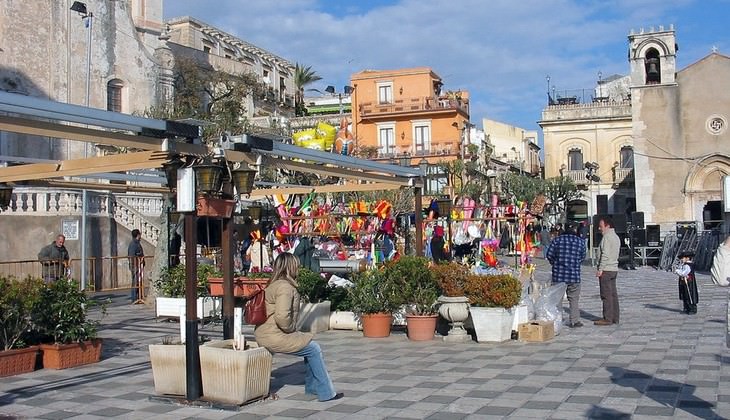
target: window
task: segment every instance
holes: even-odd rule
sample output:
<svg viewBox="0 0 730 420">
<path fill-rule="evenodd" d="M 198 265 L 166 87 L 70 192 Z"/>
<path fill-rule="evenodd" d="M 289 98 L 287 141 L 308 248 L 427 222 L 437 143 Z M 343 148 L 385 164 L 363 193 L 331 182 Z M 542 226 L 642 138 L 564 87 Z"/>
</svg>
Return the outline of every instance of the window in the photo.
<svg viewBox="0 0 730 420">
<path fill-rule="evenodd" d="M 582 150 L 578 149 L 573 149 L 568 152 L 568 170 L 575 171 L 584 169 Z"/>
<path fill-rule="evenodd" d="M 393 103 L 392 81 L 385 83 L 378 83 L 378 104 L 389 104 Z"/>
<path fill-rule="evenodd" d="M 633 148 L 629 146 L 623 146 L 620 150 L 620 158 L 619 162 L 620 166 L 619 167 L 623 169 L 629 169 L 634 167 L 633 154 Z"/>
<path fill-rule="evenodd" d="M 415 154 L 427 154 L 430 150 L 430 145 L 431 141 L 430 134 L 431 129 L 430 122 L 413 122 L 413 136 L 414 142 L 413 147 Z"/>
<path fill-rule="evenodd" d="M 378 151 L 380 155 L 388 155 L 394 153 L 395 145 L 395 128 L 394 124 L 390 124 L 386 125 L 378 125 Z"/>
<path fill-rule="evenodd" d="M 118 79 L 113 79 L 107 83 L 107 110 L 115 112 L 122 112 L 122 94 L 123 82 Z"/>
<path fill-rule="evenodd" d="M 203 44 L 203 51 L 206 53 L 211 53 L 211 52 L 213 48 L 213 44 L 212 44 L 209 42 L 203 41 L 202 46 Z"/>
</svg>

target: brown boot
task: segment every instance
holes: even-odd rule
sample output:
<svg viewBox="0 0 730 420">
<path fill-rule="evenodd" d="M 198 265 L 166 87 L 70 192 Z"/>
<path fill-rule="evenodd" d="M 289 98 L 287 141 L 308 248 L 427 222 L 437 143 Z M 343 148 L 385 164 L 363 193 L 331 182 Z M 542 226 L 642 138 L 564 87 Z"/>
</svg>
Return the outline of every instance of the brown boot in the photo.
<svg viewBox="0 0 730 420">
<path fill-rule="evenodd" d="M 601 326 L 611 325 L 614 324 L 610 321 L 603 319 L 598 320 L 594 321 L 594 325 Z"/>
</svg>

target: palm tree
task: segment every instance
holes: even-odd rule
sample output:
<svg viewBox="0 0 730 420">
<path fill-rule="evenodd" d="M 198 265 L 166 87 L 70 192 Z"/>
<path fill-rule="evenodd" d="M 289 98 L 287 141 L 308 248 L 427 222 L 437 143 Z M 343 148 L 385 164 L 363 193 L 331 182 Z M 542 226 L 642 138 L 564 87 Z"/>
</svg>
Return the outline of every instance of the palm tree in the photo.
<svg viewBox="0 0 730 420">
<path fill-rule="evenodd" d="M 295 112 L 296 116 L 301 116 L 305 114 L 304 99 L 304 90 L 306 86 L 322 79 L 310 66 L 303 66 L 296 62 L 295 67 L 294 81 L 296 89 L 295 104 Z"/>
</svg>

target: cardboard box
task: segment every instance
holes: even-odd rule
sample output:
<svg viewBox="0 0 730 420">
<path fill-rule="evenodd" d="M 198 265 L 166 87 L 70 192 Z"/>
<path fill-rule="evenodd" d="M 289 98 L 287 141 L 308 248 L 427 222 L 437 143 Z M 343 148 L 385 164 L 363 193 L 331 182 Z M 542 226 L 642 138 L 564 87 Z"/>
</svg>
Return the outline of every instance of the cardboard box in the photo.
<svg viewBox="0 0 730 420">
<path fill-rule="evenodd" d="M 532 321 L 520 324 L 518 327 L 519 340 L 529 342 L 542 342 L 550 340 L 554 337 L 554 323 L 551 321 Z"/>
</svg>

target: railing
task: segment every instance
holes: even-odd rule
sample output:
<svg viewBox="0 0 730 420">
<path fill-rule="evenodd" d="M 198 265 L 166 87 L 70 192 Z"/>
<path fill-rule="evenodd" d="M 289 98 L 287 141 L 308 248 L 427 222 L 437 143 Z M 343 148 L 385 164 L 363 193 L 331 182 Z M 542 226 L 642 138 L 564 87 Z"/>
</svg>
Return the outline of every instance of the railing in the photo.
<svg viewBox="0 0 730 420">
<path fill-rule="evenodd" d="M 588 183 L 586 176 L 586 172 L 583 170 L 567 170 L 563 172 L 563 176 L 570 178 L 577 185 L 584 185 Z"/>
<path fill-rule="evenodd" d="M 116 256 L 114 257 L 97 257 L 87 258 L 84 267 L 87 273 L 88 285 L 87 289 L 101 291 L 123 289 L 129 289 L 132 283 L 128 257 L 124 256 Z M 17 261 L 0 261 L 0 275 L 24 278 L 28 276 L 42 278 L 43 268 L 39 260 L 21 260 Z M 68 276 L 75 279 L 81 278 L 82 263 L 80 259 L 70 259 Z M 144 280 L 148 281 L 152 266 L 153 256 L 145 256 L 145 269 Z"/>
<path fill-rule="evenodd" d="M 158 217 L 162 214 L 164 207 L 164 201 L 161 195 L 147 194 L 114 194 L 114 197 L 117 203 L 121 203 L 133 209 L 145 217 Z"/>
<path fill-rule="evenodd" d="M 626 182 L 634 182 L 634 168 L 616 168 L 614 171 L 614 178 L 613 182 L 616 184 L 620 184 Z"/>
<path fill-rule="evenodd" d="M 161 229 L 160 225 L 149 220 L 141 213 L 136 210 L 122 200 L 120 201 L 114 201 L 114 208 L 113 215 L 115 220 L 129 230 L 139 229 L 144 239 L 156 246 L 159 238 Z M 161 214 L 161 210 L 157 213 L 157 217 Z"/>
<path fill-rule="evenodd" d="M 361 116 L 381 114 L 422 112 L 427 111 L 454 110 L 462 111 L 467 114 L 469 113 L 469 105 L 468 100 L 461 100 L 445 98 L 422 97 L 420 98 L 412 98 L 404 100 L 397 100 L 392 103 L 382 104 L 371 102 L 361 103 L 358 108 Z"/>
</svg>

